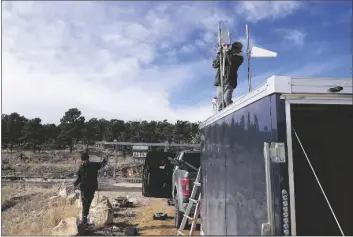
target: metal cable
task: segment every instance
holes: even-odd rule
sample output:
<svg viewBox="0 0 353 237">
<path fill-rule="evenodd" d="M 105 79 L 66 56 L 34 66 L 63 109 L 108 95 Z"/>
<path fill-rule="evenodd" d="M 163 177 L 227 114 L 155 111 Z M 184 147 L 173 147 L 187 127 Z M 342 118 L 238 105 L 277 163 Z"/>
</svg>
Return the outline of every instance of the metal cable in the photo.
<svg viewBox="0 0 353 237">
<path fill-rule="evenodd" d="M 344 236 L 345 236 L 343 231 L 335 214 L 328 199 L 322 186 L 311 163 L 306 153 L 298 136 L 293 126 L 292 127 L 292 128 L 297 139 L 300 145 L 307 160 L 312 171 L 319 186 L 323 195 L 324 195 L 326 201 L 336 222 L 340 231 L 343 237 Z"/>
</svg>

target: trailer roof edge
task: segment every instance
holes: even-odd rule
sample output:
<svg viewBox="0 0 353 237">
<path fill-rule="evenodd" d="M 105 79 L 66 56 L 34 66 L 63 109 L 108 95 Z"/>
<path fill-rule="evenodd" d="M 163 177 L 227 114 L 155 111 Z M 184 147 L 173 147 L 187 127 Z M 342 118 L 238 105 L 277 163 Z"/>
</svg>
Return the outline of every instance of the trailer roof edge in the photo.
<svg viewBox="0 0 353 237">
<path fill-rule="evenodd" d="M 224 109 L 220 112 L 215 114 L 200 124 L 200 129 L 240 109 L 265 97 L 272 94 L 313 94 L 330 95 L 334 94 L 336 95 L 340 94 L 345 95 L 353 95 L 352 78 L 323 78 L 301 77 L 291 77 L 287 76 L 273 75 L 267 79 L 264 83 L 243 96 L 236 99 L 233 104 Z M 337 86 L 341 86 L 342 90 L 338 92 L 333 93 L 328 91 L 329 89 Z"/>
</svg>

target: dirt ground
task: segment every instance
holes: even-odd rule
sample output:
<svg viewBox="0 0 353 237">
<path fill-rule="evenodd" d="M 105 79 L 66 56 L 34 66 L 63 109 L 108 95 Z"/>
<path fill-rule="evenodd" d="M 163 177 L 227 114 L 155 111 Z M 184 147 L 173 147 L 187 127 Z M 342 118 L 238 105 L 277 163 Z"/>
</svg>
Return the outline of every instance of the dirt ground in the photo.
<svg viewBox="0 0 353 237">
<path fill-rule="evenodd" d="M 53 190 L 25 185 L 8 185 L 2 187 L 2 234 L 9 235 L 50 235 L 53 227 L 63 218 L 75 215 L 81 211 L 73 207 L 48 212 L 48 199 L 56 194 Z M 142 197 L 141 192 L 131 192 L 101 191 L 98 195 L 103 195 L 109 198 L 112 203 L 116 197 L 128 195 L 133 201 L 135 205 L 131 208 L 116 208 L 114 211 L 114 223 L 111 225 L 99 230 L 94 230 L 88 235 L 103 235 L 107 236 L 118 235 L 124 235 L 124 232 L 127 227 L 136 227 L 138 231 L 139 235 L 177 235 L 177 230 L 174 226 L 174 206 L 168 206 L 166 199 L 152 198 Z M 2 162 L 20 172 L 35 174 L 41 176 L 50 173 L 54 174 L 58 173 L 68 178 L 72 176 L 77 170 L 79 163 L 75 163 L 75 159 L 79 160 L 79 153 L 75 153 L 71 154 L 66 151 L 50 151 L 41 153 L 23 152 L 22 159 L 19 152 L 8 153 L 2 151 Z M 136 164 L 135 159 L 118 157 L 118 167 L 121 163 L 125 168 L 126 164 Z M 165 212 L 169 217 L 165 220 L 153 220 L 153 214 L 158 212 Z M 98 161 L 101 159 L 100 154 L 96 153 L 94 158 Z M 133 170 L 133 176 L 140 176 L 140 173 Z M 109 159 L 110 166 L 114 165 L 114 159 Z M 194 235 L 198 235 L 197 231 Z"/>
<path fill-rule="evenodd" d="M 174 206 L 168 206 L 167 199 L 156 199 L 158 198 L 153 199 L 151 198 L 146 206 L 141 208 L 141 210 L 136 217 L 136 222 L 139 234 L 143 236 L 145 235 L 149 236 L 154 235 L 177 235 L 177 229 L 175 228 L 174 217 Z M 168 217 L 166 220 L 153 220 L 152 217 L 155 212 L 162 212 L 167 213 Z M 186 229 L 182 232 L 188 235 L 188 233 L 190 230 L 190 226 L 186 226 Z M 194 232 L 194 235 L 200 235 L 198 230 Z"/>
<path fill-rule="evenodd" d="M 139 235 L 143 236 L 166 235 L 170 235 L 174 236 L 177 234 L 177 230 L 174 226 L 174 206 L 168 206 L 167 199 L 157 198 L 150 198 L 142 197 L 141 192 L 106 192 L 102 191 L 99 195 L 103 195 L 107 197 L 112 203 L 115 197 L 128 195 L 134 202 L 134 208 L 121 208 L 117 211 L 112 225 L 117 227 L 114 229 L 120 228 L 124 228 L 128 226 L 133 226 L 137 228 Z M 153 215 L 158 212 L 162 212 L 167 213 L 168 217 L 166 220 L 153 220 Z M 190 230 L 190 226 L 186 228 L 185 234 Z M 195 231 L 193 235 L 199 235 L 199 231 Z M 113 233 L 104 232 L 104 234 L 111 235 L 115 233 Z"/>
<path fill-rule="evenodd" d="M 57 225 L 62 218 L 79 215 L 80 211 L 73 206 L 62 209 L 49 210 L 47 204 L 50 197 L 56 194 L 52 189 L 45 189 L 37 187 L 27 187 L 23 185 L 10 185 L 2 187 L 2 234 L 7 235 L 50 235 L 53 227 Z M 114 219 L 112 224 L 101 229 L 92 229 L 87 235 L 111 236 L 124 235 L 126 227 L 136 227 L 139 235 L 143 236 L 162 235 L 176 235 L 177 230 L 174 226 L 174 206 L 168 206 L 166 199 L 152 198 L 142 197 L 141 192 L 127 192 L 105 191 L 100 191 L 95 194 L 105 196 L 113 203 L 116 197 L 127 196 L 134 204 L 132 208 L 114 208 Z M 153 215 L 157 212 L 165 212 L 169 217 L 165 220 L 153 220 Z M 198 230 L 193 235 L 199 235 Z"/>
<path fill-rule="evenodd" d="M 115 216 L 113 225 L 115 225 L 120 228 L 127 225 L 136 227 L 140 236 L 157 235 L 176 235 L 176 228 L 174 228 L 174 206 L 167 206 L 167 199 L 163 199 L 151 198 L 142 197 L 141 193 L 137 192 L 106 192 L 102 191 L 99 195 L 103 195 L 109 198 L 110 201 L 113 202 L 115 197 L 128 195 L 132 199 L 134 203 L 134 207 L 130 208 L 120 209 L 118 214 Z M 163 212 L 167 213 L 169 218 L 166 220 L 153 220 L 153 214 L 157 212 Z"/>
<path fill-rule="evenodd" d="M 148 235 L 146 236 L 157 235 L 176 235 L 177 231 L 174 225 L 174 207 L 167 205 L 167 199 L 153 199 L 151 198 L 148 204 L 140 209 L 140 212 L 136 216 L 136 221 L 138 232 L 141 236 Z M 153 215 L 158 212 L 162 212 L 167 213 L 168 217 L 166 220 L 153 220 Z"/>
</svg>

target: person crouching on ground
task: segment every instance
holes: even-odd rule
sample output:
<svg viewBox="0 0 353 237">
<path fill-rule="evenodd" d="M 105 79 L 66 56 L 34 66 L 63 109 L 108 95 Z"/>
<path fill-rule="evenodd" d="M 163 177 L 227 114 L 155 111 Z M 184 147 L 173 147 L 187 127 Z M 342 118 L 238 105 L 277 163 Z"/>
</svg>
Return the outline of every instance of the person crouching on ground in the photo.
<svg viewBox="0 0 353 237">
<path fill-rule="evenodd" d="M 76 190 L 78 186 L 81 192 L 82 208 L 82 224 L 87 225 L 87 219 L 89 212 L 90 206 L 94 197 L 95 192 L 98 187 L 98 182 L 97 178 L 98 174 L 98 170 L 104 167 L 107 163 L 107 159 L 105 157 L 102 162 L 89 162 L 89 155 L 85 152 L 81 157 L 82 164 L 81 164 L 77 173 L 77 180 L 73 183 Z"/>
<path fill-rule="evenodd" d="M 217 106 L 219 111 L 223 109 L 223 103 L 224 101 L 225 107 L 233 103 L 232 99 L 232 95 L 234 90 L 237 86 L 238 72 L 239 67 L 240 67 L 244 60 L 242 53 L 242 48 L 243 46 L 241 42 L 237 41 L 232 44 L 231 50 L 229 50 L 229 45 L 225 44 L 221 47 L 218 50 L 217 55 L 213 62 L 212 66 L 217 70 L 216 79 L 214 84 L 217 88 Z M 223 46 L 225 53 L 225 63 L 223 85 L 224 90 L 223 93 L 223 101 L 222 99 L 222 95 L 220 65 L 220 55 Z"/>
</svg>

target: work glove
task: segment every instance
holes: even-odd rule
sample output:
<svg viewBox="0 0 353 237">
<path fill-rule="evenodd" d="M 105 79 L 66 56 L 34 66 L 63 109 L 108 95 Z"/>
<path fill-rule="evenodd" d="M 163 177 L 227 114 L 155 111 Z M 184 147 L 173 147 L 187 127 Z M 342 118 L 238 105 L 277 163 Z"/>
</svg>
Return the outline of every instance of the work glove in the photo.
<svg viewBox="0 0 353 237">
<path fill-rule="evenodd" d="M 108 163 L 108 157 L 107 156 L 103 158 L 102 163 L 102 167 L 100 168 L 104 168 Z"/>
<path fill-rule="evenodd" d="M 217 54 L 223 53 L 222 52 L 223 49 L 222 46 L 219 46 L 217 52 Z"/>
</svg>

